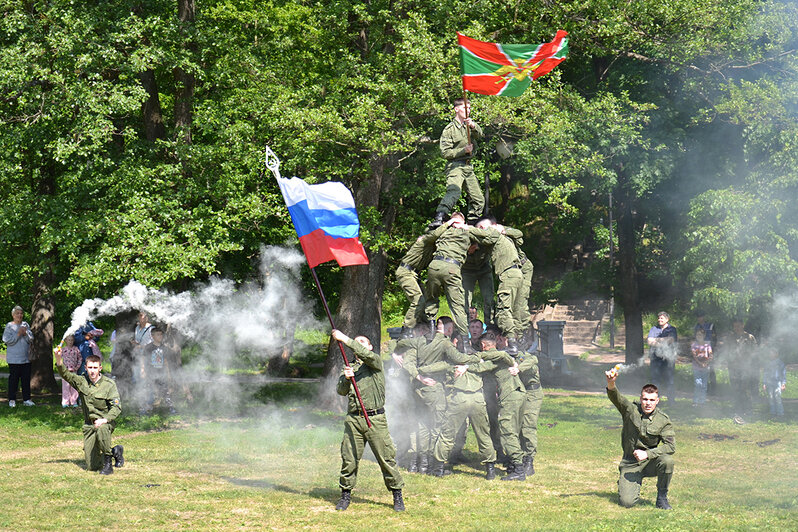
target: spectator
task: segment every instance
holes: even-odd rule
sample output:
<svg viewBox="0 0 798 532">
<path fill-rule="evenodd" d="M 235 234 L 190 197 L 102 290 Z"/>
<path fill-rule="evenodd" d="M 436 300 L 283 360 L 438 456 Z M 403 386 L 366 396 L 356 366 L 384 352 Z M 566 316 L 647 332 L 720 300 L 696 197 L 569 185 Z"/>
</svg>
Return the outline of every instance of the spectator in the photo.
<svg viewBox="0 0 798 532">
<path fill-rule="evenodd" d="M 786 367 L 783 361 L 779 359 L 778 351 L 769 345 L 766 351 L 768 358 L 763 369 L 763 389 L 768 397 L 770 408 L 770 414 L 779 417 L 784 417 L 784 410 L 782 400 L 782 392 L 786 387 Z"/>
<path fill-rule="evenodd" d="M 673 406 L 675 402 L 674 375 L 677 352 L 677 329 L 669 324 L 669 316 L 667 312 L 658 312 L 658 324 L 651 328 L 648 334 L 651 379 L 653 383 L 665 388 L 669 406 Z"/>
<path fill-rule="evenodd" d="M 170 413 L 175 413 L 169 388 L 171 378 L 169 360 L 173 358 L 171 351 L 163 342 L 165 332 L 155 326 L 151 330 L 151 341 L 144 349 L 141 372 L 142 380 L 147 388 L 147 395 L 143 412 L 150 412 L 157 398 L 159 405 L 163 402 L 168 406 Z"/>
<path fill-rule="evenodd" d="M 754 394 L 758 392 L 759 371 L 756 362 L 755 352 L 757 345 L 756 338 L 745 330 L 742 318 L 736 318 L 733 322 L 733 329 L 729 339 L 726 343 L 728 350 L 728 366 L 731 391 L 734 397 L 734 406 L 735 410 L 733 419 L 736 424 L 744 424 L 743 416 L 752 413 Z M 752 394 L 752 386 L 756 387 Z"/>
<path fill-rule="evenodd" d="M 695 335 L 695 340 L 691 346 L 693 358 L 694 391 L 693 406 L 702 405 L 706 403 L 706 399 L 710 366 L 713 359 L 713 351 L 710 343 L 705 337 L 705 333 L 703 328 L 697 328 Z"/>
<path fill-rule="evenodd" d="M 22 320 L 24 314 L 21 306 L 15 306 L 12 311 L 12 321 L 6 325 L 2 338 L 7 347 L 6 357 L 9 368 L 8 395 L 8 405 L 12 408 L 16 406 L 16 390 L 21 381 L 23 404 L 27 406 L 35 406 L 31 399 L 30 386 L 31 365 L 29 355 L 29 350 L 33 337 L 29 324 Z"/>
<path fill-rule="evenodd" d="M 697 310 L 695 314 L 697 323 L 694 328 L 694 334 L 698 332 L 698 330 L 703 330 L 705 342 L 709 343 L 713 351 L 716 349 L 716 335 L 714 323 L 706 321 L 706 312 L 703 310 Z M 707 393 L 714 394 L 717 386 L 715 369 L 714 366 L 714 359 L 712 359 L 709 364 L 709 374 L 707 388 Z"/>
<path fill-rule="evenodd" d="M 80 351 L 82 359 L 81 366 L 76 373 L 81 376 L 86 375 L 86 367 L 85 363 L 87 358 L 92 355 L 98 356 L 102 360 L 102 354 L 95 340 L 105 332 L 101 329 L 97 329 L 92 322 L 88 322 L 78 330 L 74 336 L 74 342 Z"/>
<path fill-rule="evenodd" d="M 83 366 L 83 359 L 80 351 L 78 347 L 74 345 L 74 335 L 67 335 L 64 339 L 64 345 L 61 349 L 61 353 L 65 367 L 69 371 L 75 373 Z M 75 388 L 70 385 L 66 379 L 62 379 L 62 408 L 78 406 L 79 393 Z"/>
</svg>

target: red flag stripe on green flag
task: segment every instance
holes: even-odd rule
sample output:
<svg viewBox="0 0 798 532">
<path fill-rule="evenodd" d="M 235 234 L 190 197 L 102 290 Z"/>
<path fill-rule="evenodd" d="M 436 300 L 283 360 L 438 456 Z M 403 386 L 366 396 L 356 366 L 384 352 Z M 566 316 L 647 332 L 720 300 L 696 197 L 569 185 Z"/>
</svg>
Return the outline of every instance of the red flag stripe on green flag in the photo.
<svg viewBox="0 0 798 532">
<path fill-rule="evenodd" d="M 567 57 L 568 49 L 567 31 L 559 30 L 552 41 L 538 45 L 514 44 L 503 44 L 480 41 L 466 36 L 458 32 L 458 41 L 460 48 L 460 61 L 463 89 L 474 93 L 515 97 L 520 96 L 533 80 L 548 73 Z"/>
</svg>

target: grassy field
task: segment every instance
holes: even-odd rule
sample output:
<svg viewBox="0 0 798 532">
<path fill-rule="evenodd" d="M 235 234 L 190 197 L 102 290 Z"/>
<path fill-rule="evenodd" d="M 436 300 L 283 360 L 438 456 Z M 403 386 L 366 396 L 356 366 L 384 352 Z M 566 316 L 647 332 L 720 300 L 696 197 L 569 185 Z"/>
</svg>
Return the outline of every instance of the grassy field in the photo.
<svg viewBox="0 0 798 532">
<path fill-rule="evenodd" d="M 384 488 L 378 466 L 371 459 L 364 459 L 350 510 L 335 512 L 342 415 L 315 409 L 306 398 L 314 384 L 259 391 L 233 410 L 206 415 L 123 417 L 115 434 L 115 442 L 125 445 L 127 465 L 108 478 L 84 470 L 79 414 L 61 409 L 56 396 L 37 398 L 37 407 L 11 409 L 0 403 L 0 530 L 106 529 L 111 530 L 239 529 L 382 530 L 794 530 L 798 519 L 798 428 L 793 401 L 786 421 L 776 422 L 763 419 L 737 427 L 719 409 L 697 414 L 685 398 L 670 412 L 677 425 L 677 464 L 670 498 L 675 510 L 668 512 L 654 509 L 655 479 L 645 480 L 640 505 L 626 510 L 616 504 L 617 463 L 620 457 L 620 417 L 604 395 L 548 388 L 540 422 L 537 474 L 526 482 L 485 481 L 477 465 L 474 440 L 469 439 L 466 455 L 474 459 L 474 466 L 456 466 L 456 474 L 442 479 L 406 473 L 406 513 L 393 513 L 390 493 Z M 624 392 L 635 391 L 619 383 Z"/>
</svg>

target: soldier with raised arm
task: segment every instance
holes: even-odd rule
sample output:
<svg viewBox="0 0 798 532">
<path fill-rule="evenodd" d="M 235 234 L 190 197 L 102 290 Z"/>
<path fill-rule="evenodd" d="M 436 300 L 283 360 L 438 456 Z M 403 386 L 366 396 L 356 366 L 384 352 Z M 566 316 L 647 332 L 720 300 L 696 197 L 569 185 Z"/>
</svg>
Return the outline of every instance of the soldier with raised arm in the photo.
<svg viewBox="0 0 798 532">
<path fill-rule="evenodd" d="M 61 352 L 58 348 L 55 352 L 57 370 L 62 378 L 78 391 L 84 416 L 83 434 L 84 438 L 84 451 L 88 470 L 92 471 L 99 470 L 100 474 L 109 475 L 113 473 L 113 468 L 124 466 L 123 447 L 119 445 L 111 447 L 111 436 L 116 424 L 116 420 L 121 413 L 120 397 L 115 382 L 111 379 L 101 374 L 102 366 L 100 357 L 93 354 L 86 358 L 86 374 L 80 376 L 66 369 L 63 363 Z"/>
<path fill-rule="evenodd" d="M 656 508 L 672 509 L 667 497 L 674 467 L 675 439 L 675 432 L 668 415 L 657 408 L 659 397 L 657 386 L 650 384 L 643 385 L 639 400 L 631 401 L 622 395 L 616 387 L 617 370 L 613 369 L 605 372 L 608 397 L 622 415 L 623 425 L 621 437 L 622 441 L 623 456 L 619 465 L 620 474 L 618 484 L 620 504 L 625 507 L 631 507 L 638 502 L 643 477 L 657 477 L 657 491 Z"/>
<path fill-rule="evenodd" d="M 385 402 L 385 378 L 382 359 L 373 350 L 371 342 L 364 336 L 357 336 L 354 340 L 338 330 L 332 330 L 333 339 L 341 342 L 352 350 L 355 356 L 351 366 L 345 366 L 338 382 L 337 391 L 339 395 L 348 396 L 348 412 L 344 425 L 344 434 L 341 446 L 342 463 L 339 483 L 341 494 L 335 510 L 346 511 L 351 501 L 351 491 L 355 487 L 359 465 L 367 441 L 381 469 L 385 485 L 393 493 L 394 511 L 405 511 L 402 490 L 404 482 L 395 460 L 396 451 L 388 429 L 384 406 Z M 369 427 L 356 396 L 352 383 L 353 378 L 357 384 L 363 404 L 371 424 Z"/>
</svg>

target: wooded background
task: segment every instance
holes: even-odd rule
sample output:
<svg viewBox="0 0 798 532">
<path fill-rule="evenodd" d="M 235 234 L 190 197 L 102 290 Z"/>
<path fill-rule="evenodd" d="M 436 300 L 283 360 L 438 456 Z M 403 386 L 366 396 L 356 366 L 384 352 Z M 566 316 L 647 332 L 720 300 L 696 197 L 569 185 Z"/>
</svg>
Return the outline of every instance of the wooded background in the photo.
<svg viewBox="0 0 798 532">
<path fill-rule="evenodd" d="M 370 266 L 320 269 L 343 329 L 379 338 L 383 301 L 401 301 L 391 273 L 411 241 L 424 230 L 445 187 L 437 139 L 452 115 L 452 101 L 461 95 L 456 30 L 485 41 L 540 44 L 562 28 L 570 33 L 570 58 L 516 99 L 473 95 L 471 112 L 487 133 L 475 166 L 491 180 L 490 210 L 502 221 L 526 232 L 526 254 L 535 262 L 537 300 L 589 295 L 607 296 L 613 284 L 625 319 L 627 352 L 642 353 L 642 312 L 662 307 L 705 308 L 716 320 L 742 314 L 765 321 L 773 297 L 796 289 L 798 166 L 798 12 L 792 2 L 742 0 L 530 1 L 309 1 L 213 0 L 81 1 L 3 1 L 0 20 L 0 210 L 0 310 L 23 305 L 35 331 L 34 388 L 52 384 L 52 337 L 67 327 L 71 311 L 86 298 L 113 296 L 132 278 L 152 287 L 184 290 L 214 274 L 242 281 L 255 277 L 259 245 L 297 242 L 277 184 L 262 172 L 262 148 L 268 144 L 282 159 L 282 174 L 312 181 L 342 180 L 354 193 L 371 262 Z M 609 264 L 609 194 L 614 202 L 616 264 Z M 499 155 L 496 145 L 513 147 L 506 159 Z M 336 372 L 334 354 L 326 370 Z"/>
</svg>

